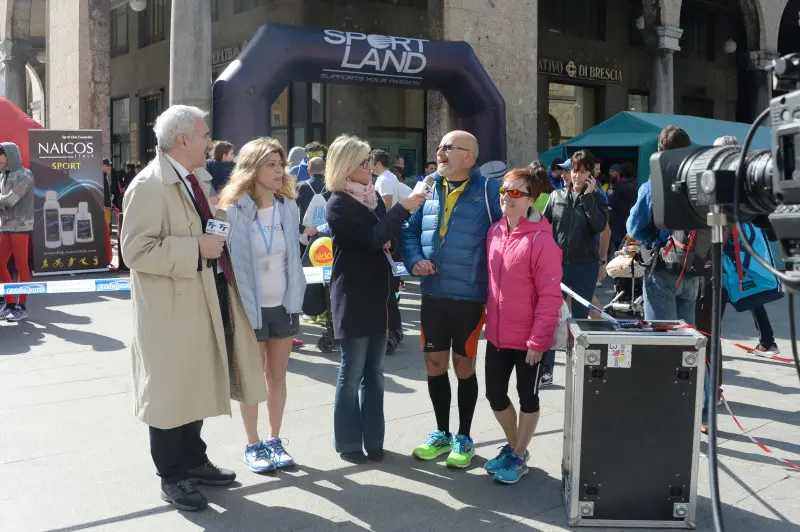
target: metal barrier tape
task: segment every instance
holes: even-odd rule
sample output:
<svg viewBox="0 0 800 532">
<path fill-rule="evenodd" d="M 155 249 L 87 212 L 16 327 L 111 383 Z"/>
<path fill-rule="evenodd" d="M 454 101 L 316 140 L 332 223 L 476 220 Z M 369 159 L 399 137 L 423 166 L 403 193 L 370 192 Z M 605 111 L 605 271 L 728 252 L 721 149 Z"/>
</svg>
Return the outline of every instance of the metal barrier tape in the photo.
<svg viewBox="0 0 800 532">
<path fill-rule="evenodd" d="M 31 295 L 77 293 L 107 292 L 114 291 L 130 291 L 131 287 L 130 277 L 123 278 L 95 279 L 83 279 L 43 282 L 14 283 L 0 284 L 0 296 L 13 295 Z M 323 267 L 303 267 L 307 284 L 315 284 L 326 283 L 330 281 L 333 267 L 325 266 Z M 397 271 L 396 276 L 407 276 L 408 273 L 403 263 L 396 263 Z"/>
</svg>

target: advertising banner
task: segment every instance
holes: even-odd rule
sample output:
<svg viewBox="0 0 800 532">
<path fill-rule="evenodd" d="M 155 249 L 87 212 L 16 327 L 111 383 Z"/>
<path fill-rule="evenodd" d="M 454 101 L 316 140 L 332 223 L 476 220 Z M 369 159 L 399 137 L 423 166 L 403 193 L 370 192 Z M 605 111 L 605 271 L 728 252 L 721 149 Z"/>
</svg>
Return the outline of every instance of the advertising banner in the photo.
<svg viewBox="0 0 800 532">
<path fill-rule="evenodd" d="M 84 271 L 103 271 L 107 269 L 104 207 L 103 198 L 102 132 L 98 130 L 65 131 L 61 130 L 29 130 L 29 139 L 31 168 L 35 185 L 33 248 L 33 265 L 34 275 L 50 275 L 62 273 Z"/>
<path fill-rule="evenodd" d="M 238 56 L 215 81 L 213 88 L 213 138 L 223 138 L 239 146 L 258 136 L 270 136 L 272 127 L 269 112 L 253 112 L 254 108 L 268 110 L 290 82 L 311 82 L 440 91 L 457 117 L 457 127 L 473 134 L 480 145 L 478 165 L 490 163 L 503 168 L 507 158 L 507 136 L 505 100 L 467 42 L 444 41 L 326 29 L 292 26 L 271 23 L 261 27 Z M 600 73 L 584 68 L 586 75 L 605 79 L 617 75 L 605 70 Z M 425 159 L 421 154 L 409 153 L 405 164 L 409 166 L 409 158 L 418 163 Z M 290 50 L 277 55 L 274 50 Z"/>
</svg>

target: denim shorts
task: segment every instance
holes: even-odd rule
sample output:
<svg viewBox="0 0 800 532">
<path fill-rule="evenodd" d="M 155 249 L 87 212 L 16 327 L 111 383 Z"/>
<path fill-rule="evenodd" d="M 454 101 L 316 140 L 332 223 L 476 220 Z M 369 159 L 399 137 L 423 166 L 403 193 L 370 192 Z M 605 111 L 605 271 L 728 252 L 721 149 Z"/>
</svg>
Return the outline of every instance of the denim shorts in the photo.
<svg viewBox="0 0 800 532">
<path fill-rule="evenodd" d="M 270 339 L 283 339 L 295 336 L 299 330 L 299 314 L 288 314 L 282 305 L 275 307 L 261 307 L 262 323 L 262 327 L 255 330 L 255 335 L 258 342 L 264 342 Z"/>
</svg>

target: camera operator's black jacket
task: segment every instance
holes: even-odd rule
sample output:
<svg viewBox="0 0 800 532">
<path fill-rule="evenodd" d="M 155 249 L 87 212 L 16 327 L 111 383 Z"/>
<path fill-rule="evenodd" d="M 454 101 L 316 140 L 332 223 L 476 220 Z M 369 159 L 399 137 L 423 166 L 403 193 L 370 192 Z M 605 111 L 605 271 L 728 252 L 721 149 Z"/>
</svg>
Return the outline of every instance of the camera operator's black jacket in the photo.
<svg viewBox="0 0 800 532">
<path fill-rule="evenodd" d="M 580 264 L 599 261 L 598 245 L 596 241 L 597 235 L 605 229 L 608 220 L 607 207 L 605 200 L 600 192 L 596 191 L 591 194 L 575 194 L 570 186 L 552 192 L 543 214 L 551 223 L 556 241 L 562 251 L 562 264 Z"/>
</svg>

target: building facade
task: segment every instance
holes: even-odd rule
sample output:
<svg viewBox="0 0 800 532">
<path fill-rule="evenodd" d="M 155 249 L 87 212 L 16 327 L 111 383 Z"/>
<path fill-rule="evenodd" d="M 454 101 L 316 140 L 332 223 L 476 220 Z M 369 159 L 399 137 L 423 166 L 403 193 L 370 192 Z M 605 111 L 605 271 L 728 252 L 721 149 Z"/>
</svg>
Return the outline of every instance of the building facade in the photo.
<svg viewBox="0 0 800 532">
<path fill-rule="evenodd" d="M 750 121 L 771 97 L 768 76 L 759 68 L 778 55 L 798 50 L 800 0 L 357 0 L 345 2 L 323 0 L 0 0 L 0 94 L 6 94 L 49 127 L 98 127 L 107 132 L 108 150 L 118 167 L 128 161 L 147 161 L 154 156 L 153 120 L 169 104 L 171 40 L 198 42 L 209 36 L 195 35 L 179 20 L 171 21 L 172 4 L 210 4 L 210 56 L 201 59 L 211 64 L 209 84 L 234 60 L 261 24 L 276 23 L 433 40 L 452 40 L 469 42 L 506 101 L 509 166 L 525 165 L 541 152 L 624 110 L 686 114 L 726 120 Z M 439 92 L 315 83 L 292 82 L 268 109 L 274 135 L 288 147 L 318 140 L 329 142 L 341 132 L 355 132 L 375 146 L 406 157 L 407 175 L 419 174 L 443 133 L 454 126 L 455 118 Z"/>
</svg>

